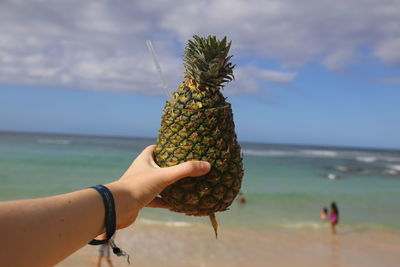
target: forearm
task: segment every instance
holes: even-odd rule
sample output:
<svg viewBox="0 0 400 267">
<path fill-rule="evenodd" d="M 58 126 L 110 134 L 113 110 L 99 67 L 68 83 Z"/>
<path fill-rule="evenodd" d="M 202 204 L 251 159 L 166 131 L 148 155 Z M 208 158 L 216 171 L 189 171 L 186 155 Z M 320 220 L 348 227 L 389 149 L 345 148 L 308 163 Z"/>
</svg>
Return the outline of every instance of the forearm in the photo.
<svg viewBox="0 0 400 267">
<path fill-rule="evenodd" d="M 0 230 L 4 245 L 0 250 L 0 258 L 5 266 L 52 266 L 85 245 L 92 239 L 104 231 L 104 205 L 100 194 L 91 188 L 79 191 L 47 198 L 0 203 Z M 134 214 L 135 219 L 137 212 L 128 201 L 130 196 L 117 183 L 107 185 L 113 193 L 117 212 L 117 225 L 121 227 L 126 225 L 127 210 L 131 209 L 130 214 Z"/>
<path fill-rule="evenodd" d="M 105 216 L 105 209 L 101 195 L 95 189 L 87 189 L 76 192 L 47 198 L 31 200 L 13 201 L 0 203 L 0 236 L 3 246 L 0 247 L 0 266 L 52 266 L 68 256 L 89 242 L 104 231 Z M 146 206 L 161 208 L 170 208 L 161 198 L 157 197 L 165 187 L 185 177 L 197 177 L 209 172 L 211 167 L 207 162 L 192 161 L 166 168 L 161 168 L 153 161 L 153 153 L 155 146 L 149 146 L 138 156 L 121 178 L 118 181 L 105 185 L 112 192 L 115 204 L 117 230 L 123 228 L 134 222 L 140 209 Z"/>
</svg>

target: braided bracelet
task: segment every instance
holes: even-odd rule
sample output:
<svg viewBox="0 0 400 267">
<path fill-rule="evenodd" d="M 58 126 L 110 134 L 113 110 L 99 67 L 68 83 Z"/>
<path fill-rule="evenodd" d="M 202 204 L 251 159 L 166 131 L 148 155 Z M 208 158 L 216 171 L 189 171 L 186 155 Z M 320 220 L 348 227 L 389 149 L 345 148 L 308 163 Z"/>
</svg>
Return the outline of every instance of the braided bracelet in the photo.
<svg viewBox="0 0 400 267">
<path fill-rule="evenodd" d="M 93 240 L 88 243 L 91 245 L 99 245 L 108 243 L 111 238 L 114 234 L 116 229 L 116 221 L 115 206 L 113 196 L 110 190 L 106 187 L 102 185 L 97 185 L 95 186 L 89 187 L 95 189 L 102 197 L 105 209 L 105 221 L 106 235 L 106 239 L 102 240 L 93 239 Z"/>
<path fill-rule="evenodd" d="M 129 254 L 117 247 L 115 243 L 111 238 L 112 238 L 115 232 L 116 228 L 116 222 L 115 205 L 112 193 L 108 188 L 102 185 L 98 185 L 90 187 L 97 191 L 102 197 L 105 208 L 105 221 L 106 235 L 106 239 L 101 240 L 94 239 L 88 243 L 91 245 L 99 245 L 108 243 L 112 248 L 114 254 L 118 256 L 126 257 L 127 263 L 130 264 L 130 258 Z"/>
</svg>

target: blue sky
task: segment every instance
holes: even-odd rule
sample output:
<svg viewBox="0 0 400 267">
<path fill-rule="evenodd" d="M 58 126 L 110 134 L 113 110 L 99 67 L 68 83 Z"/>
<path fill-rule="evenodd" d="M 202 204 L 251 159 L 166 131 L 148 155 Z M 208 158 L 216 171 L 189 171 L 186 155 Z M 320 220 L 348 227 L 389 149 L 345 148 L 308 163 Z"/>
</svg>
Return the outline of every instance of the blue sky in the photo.
<svg viewBox="0 0 400 267">
<path fill-rule="evenodd" d="M 183 69 L 181 56 L 186 41 L 192 34 L 226 36 L 232 40 L 232 50 L 236 80 L 224 88 L 224 93 L 232 104 L 238 137 L 243 141 L 365 147 L 400 148 L 400 47 L 400 6 L 397 1 L 338 1 L 330 3 L 310 0 L 300 2 L 295 0 L 267 1 L 168 1 L 33 1 L 26 3 L 15 1 L 0 2 L 0 116 L 0 130 L 117 135 L 155 137 L 160 123 L 161 111 L 167 99 L 145 42 L 151 39 L 170 88 L 175 89 L 182 78 Z"/>
</svg>

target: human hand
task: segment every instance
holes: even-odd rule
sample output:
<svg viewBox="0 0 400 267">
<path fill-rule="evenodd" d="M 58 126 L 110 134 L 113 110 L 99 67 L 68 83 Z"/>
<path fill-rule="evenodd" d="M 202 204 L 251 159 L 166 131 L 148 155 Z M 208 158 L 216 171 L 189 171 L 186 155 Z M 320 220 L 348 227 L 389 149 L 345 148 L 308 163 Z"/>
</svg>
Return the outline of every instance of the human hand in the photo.
<svg viewBox="0 0 400 267">
<path fill-rule="evenodd" d="M 102 198 L 95 190 L 87 188 L 73 192 L 44 198 L 14 201 L 8 201 L 0 203 L 0 229 L 7 235 L 2 235 L 2 240 L 6 245 L 0 249 L 1 266 L 53 266 L 69 255 L 83 246 L 96 236 L 106 231 L 104 226 L 105 210 Z M 141 153 L 119 180 L 105 185 L 113 194 L 115 206 L 117 230 L 126 227 L 134 222 L 139 212 L 144 206 L 168 208 L 166 204 L 157 196 L 165 187 L 184 177 L 191 176 L 200 176 L 210 171 L 210 163 L 194 161 L 184 163 L 173 167 L 161 168 L 154 162 L 153 157 L 154 146 L 149 146 Z M 19 255 L 20 250 L 24 252 L 23 257 Z M 103 241 L 104 234 L 98 238 Z"/>
<path fill-rule="evenodd" d="M 211 167 L 208 162 L 198 161 L 189 161 L 175 166 L 163 168 L 160 167 L 154 162 L 153 155 L 155 144 L 144 149 L 118 181 L 107 185 L 113 193 L 116 202 L 117 222 L 117 228 L 123 228 L 133 223 L 135 220 L 139 211 L 144 207 L 169 208 L 168 206 L 161 198 L 157 197 L 164 188 L 180 179 L 190 176 L 194 177 L 203 175 L 209 172 Z"/>
</svg>

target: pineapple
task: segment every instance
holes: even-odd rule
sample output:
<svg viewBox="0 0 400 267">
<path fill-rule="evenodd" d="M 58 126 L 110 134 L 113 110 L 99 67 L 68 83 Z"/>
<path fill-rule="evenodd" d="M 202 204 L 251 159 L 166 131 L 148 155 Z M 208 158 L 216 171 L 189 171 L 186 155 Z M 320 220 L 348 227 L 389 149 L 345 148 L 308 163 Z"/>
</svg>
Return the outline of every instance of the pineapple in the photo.
<svg viewBox="0 0 400 267">
<path fill-rule="evenodd" d="M 217 237 L 217 223 L 214 213 L 227 210 L 240 190 L 243 173 L 243 167 L 240 149 L 235 132 L 231 106 L 221 92 L 224 83 L 234 80 L 233 71 L 234 65 L 229 61 L 232 56 L 227 56 L 232 42 L 227 43 L 226 37 L 219 41 L 214 35 L 204 38 L 194 35 L 193 40 L 189 40 L 184 53 L 184 65 L 185 69 L 184 80 L 180 85 L 177 91 L 173 93 L 171 101 L 167 101 L 163 110 L 161 125 L 154 154 L 156 163 L 162 167 L 173 166 L 186 161 L 195 160 L 201 160 L 210 162 L 212 167 L 209 173 L 201 177 L 187 177 L 167 187 L 161 192 L 161 196 L 169 205 L 173 211 L 196 216 L 209 216 Z"/>
</svg>

